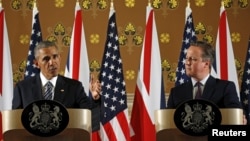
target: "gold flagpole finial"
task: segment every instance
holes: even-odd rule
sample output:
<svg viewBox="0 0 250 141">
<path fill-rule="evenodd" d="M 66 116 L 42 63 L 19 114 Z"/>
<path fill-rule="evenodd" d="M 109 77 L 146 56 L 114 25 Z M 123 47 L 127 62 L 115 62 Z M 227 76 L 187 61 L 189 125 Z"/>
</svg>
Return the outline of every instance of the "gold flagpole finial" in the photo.
<svg viewBox="0 0 250 141">
<path fill-rule="evenodd" d="M 2 0 L 0 0 L 0 8 L 2 8 Z"/>
<path fill-rule="evenodd" d="M 152 1 L 148 0 L 148 6 L 151 6 L 151 2 Z"/>
<path fill-rule="evenodd" d="M 114 9 L 114 5 L 113 0 L 111 0 L 110 6 L 110 10 L 113 10 Z"/>
<path fill-rule="evenodd" d="M 187 7 L 190 7 L 190 0 L 187 0 Z"/>
<path fill-rule="evenodd" d="M 34 0 L 33 7 L 34 8 L 36 8 L 37 7 L 36 0 Z"/>
<path fill-rule="evenodd" d="M 221 3 L 221 7 L 224 7 L 224 1 L 222 0 Z"/>
</svg>

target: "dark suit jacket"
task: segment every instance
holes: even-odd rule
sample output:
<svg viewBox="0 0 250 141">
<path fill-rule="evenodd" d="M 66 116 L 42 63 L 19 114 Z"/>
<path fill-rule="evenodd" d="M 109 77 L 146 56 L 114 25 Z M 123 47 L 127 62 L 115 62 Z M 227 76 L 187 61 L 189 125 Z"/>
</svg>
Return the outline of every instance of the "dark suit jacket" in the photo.
<svg viewBox="0 0 250 141">
<path fill-rule="evenodd" d="M 56 84 L 54 94 L 54 100 L 61 103 L 62 104 L 67 108 L 75 108 L 90 109 L 96 113 L 92 113 L 92 130 L 94 130 L 99 127 L 99 121 L 100 115 L 99 117 L 100 112 L 98 111 L 100 107 L 100 100 L 95 101 L 87 96 L 81 83 L 78 81 L 64 77 L 64 76 L 59 75 Z M 31 103 L 38 100 L 42 100 L 44 99 L 42 91 L 42 85 L 40 77 L 40 75 L 35 75 L 37 76 L 18 82 L 20 83 L 17 83 L 14 89 L 14 95 L 12 103 L 12 109 L 19 109 L 24 108 L 30 104 Z"/>
<path fill-rule="evenodd" d="M 85 93 L 82 84 L 78 81 L 64 77 L 59 75 L 56 84 L 54 94 L 54 100 L 59 102 L 63 104 L 65 107 L 70 108 L 84 108 L 91 109 L 92 105 L 92 104 L 88 97 Z M 42 86 L 41 82 L 40 75 L 36 75 L 36 76 L 31 78 L 27 80 L 24 80 L 16 84 L 15 88 L 14 89 L 14 94 L 12 106 L 13 109 L 24 108 L 29 104 L 37 100 L 41 100 L 43 99 Z"/>
<path fill-rule="evenodd" d="M 215 104 L 220 108 L 240 108 L 242 107 L 239 99 L 237 93 L 235 85 L 234 82 L 217 79 L 211 76 L 210 76 L 207 81 L 204 87 L 202 95 L 202 98 L 211 101 Z M 193 86 L 190 78 L 189 82 L 183 84 L 175 87 L 171 89 L 167 104 L 167 108 L 175 108 L 180 104 L 185 101 L 191 99 L 193 99 Z"/>
</svg>

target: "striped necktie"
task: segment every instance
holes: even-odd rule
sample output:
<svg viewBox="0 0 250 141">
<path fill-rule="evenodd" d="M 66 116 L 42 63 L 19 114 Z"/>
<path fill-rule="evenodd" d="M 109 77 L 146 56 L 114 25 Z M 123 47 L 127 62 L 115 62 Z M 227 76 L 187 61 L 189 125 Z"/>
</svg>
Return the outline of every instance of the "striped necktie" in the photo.
<svg viewBox="0 0 250 141">
<path fill-rule="evenodd" d="M 53 87 L 53 86 L 51 82 L 49 81 L 45 84 L 45 88 L 44 97 L 46 100 L 52 100 L 52 95 L 53 91 L 52 93 Z"/>
<path fill-rule="evenodd" d="M 197 93 L 196 91 L 195 99 L 200 99 L 202 94 L 201 85 L 203 85 L 199 82 L 196 83 L 197 89 Z"/>
</svg>

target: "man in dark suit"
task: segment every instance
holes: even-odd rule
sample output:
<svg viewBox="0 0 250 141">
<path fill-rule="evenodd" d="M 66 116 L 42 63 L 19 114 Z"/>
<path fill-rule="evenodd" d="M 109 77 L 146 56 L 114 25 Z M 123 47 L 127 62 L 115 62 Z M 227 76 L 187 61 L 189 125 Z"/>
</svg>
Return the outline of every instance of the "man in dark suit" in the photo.
<svg viewBox="0 0 250 141">
<path fill-rule="evenodd" d="M 52 80 L 50 81 L 54 81 L 54 93 L 53 100 L 57 101 L 63 104 L 65 107 L 70 108 L 84 108 L 91 109 L 92 105 L 92 104 L 97 103 L 99 102 L 99 98 L 98 100 L 93 100 L 94 103 L 91 102 L 85 93 L 82 84 L 75 80 L 59 75 L 58 75 L 56 80 Z M 44 99 L 43 92 L 43 86 L 41 78 L 42 73 L 34 77 L 21 81 L 17 83 L 14 89 L 14 95 L 12 104 L 12 108 L 15 109 L 25 108 L 27 106 L 31 103 L 37 100 L 41 100 Z"/>
<path fill-rule="evenodd" d="M 98 80 L 94 82 L 92 78 L 90 85 L 90 90 L 92 94 L 92 98 L 88 97 L 85 92 L 82 83 L 79 81 L 75 80 L 59 75 L 60 63 L 61 59 L 58 48 L 55 43 L 47 41 L 42 41 L 44 42 L 40 42 L 34 50 L 35 58 L 35 62 L 36 66 L 40 69 L 40 73 L 35 76 L 21 81 L 16 84 L 14 90 L 14 94 L 12 104 L 12 109 L 17 109 L 24 108 L 33 102 L 37 100 L 41 100 L 45 99 L 44 94 L 46 89 L 45 84 L 48 82 L 52 83 L 52 94 L 50 97 L 51 100 L 57 101 L 64 105 L 67 108 L 77 108 L 90 109 L 94 109 L 100 105 L 100 96 L 99 94 L 101 90 L 101 86 Z M 98 123 L 92 123 L 98 126 L 99 122 L 95 121 Z M 95 113 L 98 115 L 100 113 Z M 88 69 L 88 66 L 85 67 Z"/>
<path fill-rule="evenodd" d="M 211 76 L 211 70 L 214 59 L 215 53 L 211 45 L 201 41 L 197 41 L 190 44 L 186 54 L 185 65 L 186 74 L 191 78 L 187 83 L 182 84 L 171 89 L 167 104 L 167 108 L 176 108 L 180 104 L 187 100 L 191 99 L 195 99 L 197 91 L 200 91 L 201 95 L 199 98 L 208 100 L 214 103 L 220 108 L 242 108 L 241 103 L 237 94 L 236 88 L 234 83 L 230 81 L 218 79 Z M 196 85 L 197 82 L 199 82 L 199 89 Z"/>
</svg>

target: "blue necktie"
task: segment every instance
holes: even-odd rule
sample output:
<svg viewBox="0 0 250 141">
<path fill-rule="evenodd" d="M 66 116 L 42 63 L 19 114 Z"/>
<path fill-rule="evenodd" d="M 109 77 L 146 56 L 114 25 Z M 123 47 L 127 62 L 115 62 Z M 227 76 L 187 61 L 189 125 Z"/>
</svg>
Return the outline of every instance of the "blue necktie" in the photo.
<svg viewBox="0 0 250 141">
<path fill-rule="evenodd" d="M 197 93 L 196 91 L 195 99 L 200 99 L 202 94 L 201 85 L 203 85 L 199 82 L 196 83 L 197 89 Z"/>
<path fill-rule="evenodd" d="M 52 95 L 53 91 L 52 93 L 53 87 L 53 86 L 51 82 L 49 80 L 45 85 L 45 89 L 44 98 L 47 100 L 51 100 L 52 99 Z"/>
</svg>

